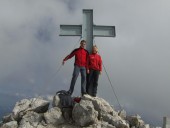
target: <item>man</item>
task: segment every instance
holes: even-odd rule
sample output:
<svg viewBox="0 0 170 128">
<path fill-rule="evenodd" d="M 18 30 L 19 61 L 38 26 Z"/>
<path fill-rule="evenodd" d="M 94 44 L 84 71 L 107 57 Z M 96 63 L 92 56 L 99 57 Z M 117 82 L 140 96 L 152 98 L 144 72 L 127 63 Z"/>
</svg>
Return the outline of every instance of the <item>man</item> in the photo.
<svg viewBox="0 0 170 128">
<path fill-rule="evenodd" d="M 83 40 L 80 43 L 80 47 L 76 49 L 75 49 L 67 56 L 63 59 L 63 66 L 65 62 L 66 61 L 74 56 L 75 56 L 74 70 L 73 73 L 71 82 L 69 91 L 67 92 L 70 94 L 72 94 L 74 90 L 75 83 L 79 74 L 80 71 L 81 75 L 81 93 L 82 95 L 86 94 L 86 70 L 88 67 L 88 57 L 89 53 L 88 52 L 85 48 L 86 42 L 87 41 Z"/>
</svg>

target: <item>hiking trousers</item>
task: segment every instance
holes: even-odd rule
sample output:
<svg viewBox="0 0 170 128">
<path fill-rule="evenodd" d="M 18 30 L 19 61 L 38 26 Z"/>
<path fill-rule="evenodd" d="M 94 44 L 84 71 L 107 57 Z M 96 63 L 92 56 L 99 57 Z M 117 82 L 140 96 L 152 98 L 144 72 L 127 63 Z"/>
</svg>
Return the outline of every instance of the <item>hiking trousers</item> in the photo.
<svg viewBox="0 0 170 128">
<path fill-rule="evenodd" d="M 88 80 L 88 84 L 87 82 L 88 87 L 88 91 L 87 91 L 89 95 L 96 97 L 97 92 L 98 82 L 100 72 L 101 71 L 97 70 L 90 69 L 90 73 L 88 77 L 89 77 Z"/>
<path fill-rule="evenodd" d="M 80 71 L 81 75 L 81 91 L 82 95 L 86 93 L 86 68 L 84 67 L 80 67 L 76 65 L 75 64 L 74 69 L 71 82 L 69 92 L 71 95 L 73 93 L 75 84 L 78 76 Z"/>
</svg>

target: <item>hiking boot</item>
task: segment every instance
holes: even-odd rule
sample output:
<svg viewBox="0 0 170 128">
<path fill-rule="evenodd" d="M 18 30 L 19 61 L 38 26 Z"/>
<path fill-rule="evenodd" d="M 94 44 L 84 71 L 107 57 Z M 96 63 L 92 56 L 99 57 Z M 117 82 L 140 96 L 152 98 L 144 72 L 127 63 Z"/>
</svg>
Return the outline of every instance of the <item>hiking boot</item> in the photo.
<svg viewBox="0 0 170 128">
<path fill-rule="evenodd" d="M 89 94 L 85 92 L 81 94 L 83 95 L 81 96 L 87 95 L 85 94 Z"/>
</svg>

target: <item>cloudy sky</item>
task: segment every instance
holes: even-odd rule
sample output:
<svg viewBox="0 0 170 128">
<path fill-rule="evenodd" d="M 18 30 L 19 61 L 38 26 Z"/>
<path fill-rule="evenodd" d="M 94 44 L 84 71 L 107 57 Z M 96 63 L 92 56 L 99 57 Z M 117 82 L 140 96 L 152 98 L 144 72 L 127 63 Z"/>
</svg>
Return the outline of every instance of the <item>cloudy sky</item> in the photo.
<svg viewBox="0 0 170 128">
<path fill-rule="evenodd" d="M 170 104 L 169 100 L 170 94 L 169 92 L 170 88 L 170 62 L 169 58 L 170 54 L 170 38 L 169 34 L 170 26 L 170 4 L 169 0 L 95 0 L 21 0 L 0 0 L 0 87 L 0 117 L 11 111 L 11 110 L 17 100 L 25 98 L 35 97 L 41 95 L 47 96 L 54 95 L 56 91 L 69 88 L 73 67 L 74 59 L 67 61 L 65 65 L 61 67 L 62 59 L 76 47 L 79 47 L 79 42 L 80 37 L 63 37 L 59 36 L 60 28 L 60 24 L 73 24 L 78 25 L 82 24 L 82 9 L 93 9 L 94 24 L 99 25 L 107 25 L 116 27 L 116 38 L 100 37 L 93 39 L 98 47 L 108 74 L 111 80 L 120 103 L 129 115 L 138 114 L 143 118 L 145 122 L 154 125 L 162 125 L 162 120 L 163 116 L 170 116 Z M 98 96 L 104 98 L 116 107 L 118 105 L 104 70 L 99 80 Z M 75 90 L 73 95 L 80 95 L 80 76 L 75 86 Z"/>
</svg>

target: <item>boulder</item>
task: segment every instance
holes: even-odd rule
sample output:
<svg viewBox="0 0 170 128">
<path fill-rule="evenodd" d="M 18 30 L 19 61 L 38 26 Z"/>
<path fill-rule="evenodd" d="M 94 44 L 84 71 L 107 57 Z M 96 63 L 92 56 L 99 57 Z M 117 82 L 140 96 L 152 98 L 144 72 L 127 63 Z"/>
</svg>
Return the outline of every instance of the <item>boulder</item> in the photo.
<svg viewBox="0 0 170 128">
<path fill-rule="evenodd" d="M 49 101 L 44 100 L 41 98 L 31 98 L 33 99 L 28 100 L 30 99 L 24 99 L 16 103 L 14 108 L 13 111 L 14 115 L 16 115 L 22 112 L 23 113 L 29 111 L 33 111 L 39 113 L 43 113 L 47 111 L 50 103 L 49 102 Z"/>
<path fill-rule="evenodd" d="M 85 95 L 81 98 L 84 100 L 86 100 L 91 101 L 94 106 L 94 109 L 98 112 L 99 116 L 98 118 L 100 119 L 103 113 L 104 114 L 109 114 L 114 116 L 118 116 L 118 114 L 108 102 L 101 98 L 97 97 L 92 97 L 89 95 Z"/>
<path fill-rule="evenodd" d="M 12 113 L 11 113 L 7 115 L 2 118 L 2 122 L 5 123 L 16 120 L 12 118 Z"/>
<path fill-rule="evenodd" d="M 113 116 L 109 114 L 103 114 L 102 116 L 102 120 L 109 123 L 110 124 L 116 127 L 117 128 L 129 128 L 129 127 L 128 123 L 119 116 Z"/>
<path fill-rule="evenodd" d="M 58 127 L 55 126 L 50 124 L 45 126 L 41 124 L 40 124 L 35 128 L 61 128 L 57 126 Z M 64 128 L 63 126 L 62 128 Z"/>
<path fill-rule="evenodd" d="M 99 113 L 95 110 L 93 105 L 91 101 L 83 100 L 81 100 L 80 103 L 75 104 L 74 108 L 73 109 L 72 115 L 73 119 L 77 125 L 82 126 L 86 126 L 97 123 L 98 119 L 97 120 L 98 114 Z"/>
<path fill-rule="evenodd" d="M 125 120 L 126 118 L 126 111 L 124 110 L 122 110 L 118 112 L 118 114 L 121 118 Z"/>
<path fill-rule="evenodd" d="M 56 107 L 49 109 L 45 114 L 44 112 L 44 117 L 47 124 L 51 124 L 57 126 L 55 125 L 59 125 L 65 122 L 65 121 L 62 115 L 61 109 L 57 107 Z"/>
<path fill-rule="evenodd" d="M 107 122 L 102 121 L 101 124 L 101 128 L 116 128 L 116 127 L 112 125 Z"/>
<path fill-rule="evenodd" d="M 32 111 L 28 111 L 22 118 L 22 120 L 20 122 L 19 127 L 22 128 L 27 126 L 28 128 L 31 127 L 37 127 L 39 123 L 43 120 L 43 115 L 42 114 L 38 114 L 38 113 Z"/>
<path fill-rule="evenodd" d="M 73 124 L 60 124 L 62 125 L 58 125 L 57 128 L 83 128 L 79 126 L 76 126 Z M 86 127 L 82 127 L 84 128 L 86 128 Z"/>
<path fill-rule="evenodd" d="M 32 126 L 33 125 L 29 122 L 24 122 L 20 125 L 19 126 L 18 128 L 34 128 L 36 127 Z"/>
<path fill-rule="evenodd" d="M 136 116 L 127 116 L 126 120 L 128 121 L 130 126 L 133 127 L 131 126 L 138 127 L 142 127 L 140 128 L 145 127 L 145 123 L 144 122 L 139 115 L 134 115 Z"/>
<path fill-rule="evenodd" d="M 20 122 L 21 119 L 23 115 L 23 113 L 19 113 L 15 115 L 13 114 L 15 113 L 11 113 L 7 115 L 2 118 L 3 123 L 6 123 L 11 121 L 15 121 Z"/>
<path fill-rule="evenodd" d="M 53 97 L 52 106 L 55 107 L 60 107 L 60 99 L 58 95 L 56 95 Z"/>
<path fill-rule="evenodd" d="M 0 127 L 2 128 L 18 128 L 18 125 L 16 121 L 13 121 L 3 124 L 4 125 Z"/>
</svg>

